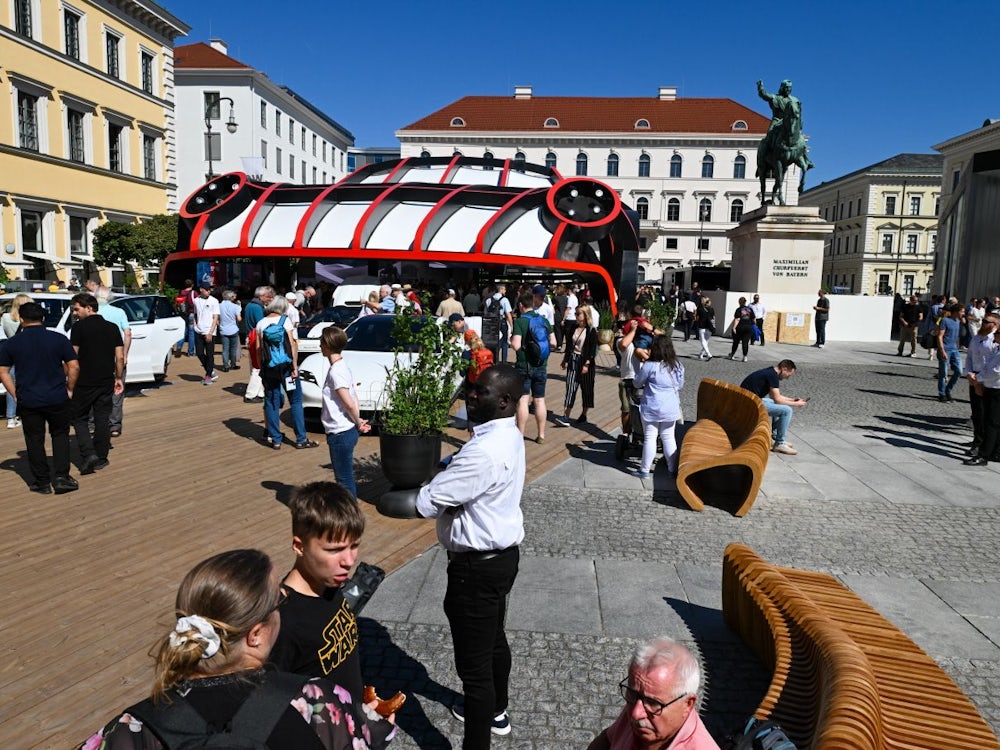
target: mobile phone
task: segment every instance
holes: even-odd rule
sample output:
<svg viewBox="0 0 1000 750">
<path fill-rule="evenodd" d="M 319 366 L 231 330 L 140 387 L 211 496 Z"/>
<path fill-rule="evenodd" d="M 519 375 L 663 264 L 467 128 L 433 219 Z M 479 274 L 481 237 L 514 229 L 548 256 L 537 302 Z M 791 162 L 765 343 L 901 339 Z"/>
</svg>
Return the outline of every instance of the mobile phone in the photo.
<svg viewBox="0 0 1000 750">
<path fill-rule="evenodd" d="M 810 401 L 811 397 L 804 397 L 806 398 L 802 398 L 801 400 L 807 403 Z"/>
</svg>

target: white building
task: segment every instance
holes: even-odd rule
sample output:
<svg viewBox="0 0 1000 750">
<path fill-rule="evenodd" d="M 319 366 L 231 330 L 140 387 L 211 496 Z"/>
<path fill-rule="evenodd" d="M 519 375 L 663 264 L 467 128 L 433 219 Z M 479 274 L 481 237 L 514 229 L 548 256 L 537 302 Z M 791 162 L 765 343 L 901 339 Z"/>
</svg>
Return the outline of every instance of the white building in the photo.
<svg viewBox="0 0 1000 750">
<path fill-rule="evenodd" d="M 353 134 L 286 86 L 278 86 L 264 74 L 229 56 L 225 42 L 215 39 L 210 44 L 200 43 L 176 47 L 175 52 L 175 72 L 178 154 L 178 186 L 183 200 L 210 176 L 239 170 L 264 181 L 309 184 L 333 183 L 347 174 L 347 151 L 354 143 Z"/>
<path fill-rule="evenodd" d="M 403 157 L 449 155 L 459 152 L 467 156 L 492 156 L 498 160 L 515 159 L 556 167 L 564 176 L 589 175 L 608 184 L 620 194 L 624 203 L 638 210 L 641 220 L 639 279 L 659 280 L 664 269 L 700 264 L 729 266 L 732 248 L 724 233 L 738 222 L 742 213 L 760 206 L 760 185 L 755 177 L 757 145 L 767 129 L 770 119 L 730 99 L 678 98 L 675 87 L 661 87 L 656 97 L 537 97 L 529 86 L 518 86 L 513 97 L 467 96 L 397 131 Z M 786 203 L 796 205 L 799 174 L 793 166 L 786 178 Z"/>
</svg>

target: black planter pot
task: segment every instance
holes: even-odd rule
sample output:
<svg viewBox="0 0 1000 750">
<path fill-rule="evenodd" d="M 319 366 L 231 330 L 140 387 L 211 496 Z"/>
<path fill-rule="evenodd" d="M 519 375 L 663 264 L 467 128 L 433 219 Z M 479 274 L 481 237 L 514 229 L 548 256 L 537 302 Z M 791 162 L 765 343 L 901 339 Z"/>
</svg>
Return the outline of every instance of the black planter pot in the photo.
<svg viewBox="0 0 1000 750">
<path fill-rule="evenodd" d="M 415 505 L 417 492 L 420 486 L 430 480 L 441 457 L 443 436 L 439 433 L 432 435 L 394 435 L 381 432 L 379 436 L 381 460 L 383 473 L 393 488 L 382 496 L 376 506 L 380 513 L 397 518 L 418 518 Z"/>
</svg>

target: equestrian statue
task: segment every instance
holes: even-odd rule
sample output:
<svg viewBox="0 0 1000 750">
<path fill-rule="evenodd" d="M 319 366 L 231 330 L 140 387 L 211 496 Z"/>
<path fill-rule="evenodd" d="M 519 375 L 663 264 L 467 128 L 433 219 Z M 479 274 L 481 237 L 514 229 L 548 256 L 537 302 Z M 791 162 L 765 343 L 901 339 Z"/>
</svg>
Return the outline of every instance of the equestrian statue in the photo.
<svg viewBox="0 0 1000 750">
<path fill-rule="evenodd" d="M 777 94 L 767 93 L 761 80 L 757 80 L 758 95 L 770 105 L 772 117 L 767 133 L 758 145 L 756 175 L 760 178 L 762 203 L 785 205 L 782 189 L 786 168 L 792 164 L 799 166 L 801 173 L 799 192 L 803 191 L 806 171 L 815 165 L 808 159 L 806 142 L 802 132 L 802 109 L 800 100 L 791 95 L 792 83 L 789 79 L 782 81 Z M 775 179 L 769 202 L 766 198 L 766 180 L 769 176 Z"/>
</svg>

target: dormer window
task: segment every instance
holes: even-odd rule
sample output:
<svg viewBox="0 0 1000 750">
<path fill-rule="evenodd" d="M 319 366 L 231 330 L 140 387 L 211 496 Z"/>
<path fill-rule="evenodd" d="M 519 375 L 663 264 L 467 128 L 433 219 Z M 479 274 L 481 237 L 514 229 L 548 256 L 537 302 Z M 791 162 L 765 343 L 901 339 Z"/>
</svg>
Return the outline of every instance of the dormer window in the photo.
<svg viewBox="0 0 1000 750">
<path fill-rule="evenodd" d="M 733 123 L 731 130 L 747 130 L 748 126 L 746 122 L 742 120 L 738 120 Z"/>
<path fill-rule="evenodd" d="M 643 118 L 636 121 L 635 125 L 635 129 L 650 129 L 650 124 L 647 119 Z"/>
<path fill-rule="evenodd" d="M 559 123 L 556 118 L 550 117 L 545 120 L 544 125 L 545 128 L 559 128 Z"/>
<path fill-rule="evenodd" d="M 461 117 L 454 117 L 451 121 L 451 127 L 464 127 L 466 123 Z"/>
</svg>

